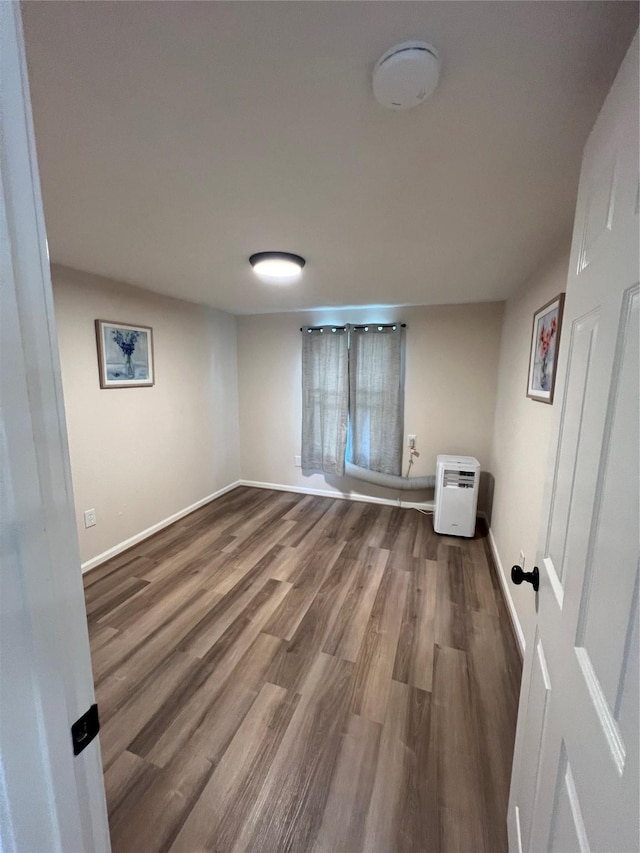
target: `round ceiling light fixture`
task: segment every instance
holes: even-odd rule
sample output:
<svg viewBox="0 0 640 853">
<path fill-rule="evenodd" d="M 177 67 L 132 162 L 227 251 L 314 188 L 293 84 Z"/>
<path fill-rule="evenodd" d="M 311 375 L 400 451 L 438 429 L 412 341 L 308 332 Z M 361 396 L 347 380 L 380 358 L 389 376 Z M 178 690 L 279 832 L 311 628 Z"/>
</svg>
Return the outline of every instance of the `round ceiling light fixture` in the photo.
<svg viewBox="0 0 640 853">
<path fill-rule="evenodd" d="M 376 64 L 373 73 L 373 92 L 380 105 L 393 110 L 407 110 L 420 104 L 432 94 L 436 87 L 439 78 L 440 64 L 438 51 L 432 46 L 423 41 L 407 41 L 393 47 L 386 51 Z"/>
<path fill-rule="evenodd" d="M 306 263 L 305 259 L 298 255 L 285 252 L 260 252 L 253 255 L 248 259 L 254 271 L 259 277 L 272 281 L 291 281 L 299 276 Z"/>
</svg>

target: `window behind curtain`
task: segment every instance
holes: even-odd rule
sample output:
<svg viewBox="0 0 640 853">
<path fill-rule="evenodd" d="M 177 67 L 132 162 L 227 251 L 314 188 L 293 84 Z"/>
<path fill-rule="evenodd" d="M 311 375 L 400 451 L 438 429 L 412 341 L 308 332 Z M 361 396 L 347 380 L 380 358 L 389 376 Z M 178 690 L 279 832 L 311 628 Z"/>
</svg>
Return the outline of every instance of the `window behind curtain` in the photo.
<svg viewBox="0 0 640 853">
<path fill-rule="evenodd" d="M 401 475 L 403 433 L 404 425 L 404 331 L 399 324 L 396 329 L 386 327 L 379 331 L 375 325 L 367 330 L 353 329 L 350 336 L 349 361 L 349 435 L 347 456 L 353 464 L 384 474 Z"/>
<path fill-rule="evenodd" d="M 304 327 L 302 337 L 302 447 L 301 466 L 304 471 L 319 470 L 343 477 L 347 431 L 348 387 L 348 347 L 346 330 L 332 331 L 332 327 L 324 327 L 320 330 L 309 331 Z"/>
</svg>

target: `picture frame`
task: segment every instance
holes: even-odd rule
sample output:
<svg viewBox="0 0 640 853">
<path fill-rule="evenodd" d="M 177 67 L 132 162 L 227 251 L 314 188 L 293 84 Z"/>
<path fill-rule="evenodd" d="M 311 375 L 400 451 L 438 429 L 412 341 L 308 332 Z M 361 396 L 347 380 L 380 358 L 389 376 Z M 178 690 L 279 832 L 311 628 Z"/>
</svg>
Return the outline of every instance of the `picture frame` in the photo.
<svg viewBox="0 0 640 853">
<path fill-rule="evenodd" d="M 527 397 L 535 401 L 552 404 L 554 395 L 558 356 L 563 316 L 565 293 L 560 293 L 534 313 L 530 349 L 529 366 L 527 384 Z"/>
<path fill-rule="evenodd" d="M 153 355 L 153 331 L 151 327 L 128 323 L 95 319 L 95 325 L 97 344 L 100 385 L 101 389 L 118 388 L 151 387 L 155 382 Z"/>
</svg>

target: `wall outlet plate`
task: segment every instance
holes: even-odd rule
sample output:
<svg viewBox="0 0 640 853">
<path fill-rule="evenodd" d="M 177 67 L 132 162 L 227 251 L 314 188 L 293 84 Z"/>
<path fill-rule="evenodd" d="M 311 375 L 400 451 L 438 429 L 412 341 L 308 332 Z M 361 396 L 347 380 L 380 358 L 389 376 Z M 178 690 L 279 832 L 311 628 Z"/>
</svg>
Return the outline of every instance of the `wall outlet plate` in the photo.
<svg viewBox="0 0 640 853">
<path fill-rule="evenodd" d="M 411 448 L 415 448 L 416 442 L 416 435 L 414 434 L 408 434 L 407 439 L 407 446 Z"/>
<path fill-rule="evenodd" d="M 301 456 L 299 455 L 295 455 L 294 458 L 294 463 L 295 467 L 301 467 Z"/>
<path fill-rule="evenodd" d="M 96 525 L 97 521 L 96 516 L 96 512 L 95 508 L 94 508 L 84 511 L 84 519 L 85 529 Z"/>
<path fill-rule="evenodd" d="M 523 551 L 521 550 L 519 555 L 520 563 L 521 568 L 524 569 L 525 563 L 525 555 Z"/>
</svg>

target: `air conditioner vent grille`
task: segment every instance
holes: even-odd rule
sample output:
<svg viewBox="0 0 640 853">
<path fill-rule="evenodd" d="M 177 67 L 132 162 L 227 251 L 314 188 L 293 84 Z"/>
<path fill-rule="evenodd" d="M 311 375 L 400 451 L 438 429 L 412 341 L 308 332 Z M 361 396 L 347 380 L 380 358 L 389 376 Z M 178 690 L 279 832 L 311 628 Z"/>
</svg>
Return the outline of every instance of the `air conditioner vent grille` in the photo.
<svg viewBox="0 0 640 853">
<path fill-rule="evenodd" d="M 475 479 L 475 472 L 463 471 L 459 470 L 445 469 L 443 479 L 443 487 L 472 489 L 474 487 Z"/>
</svg>

